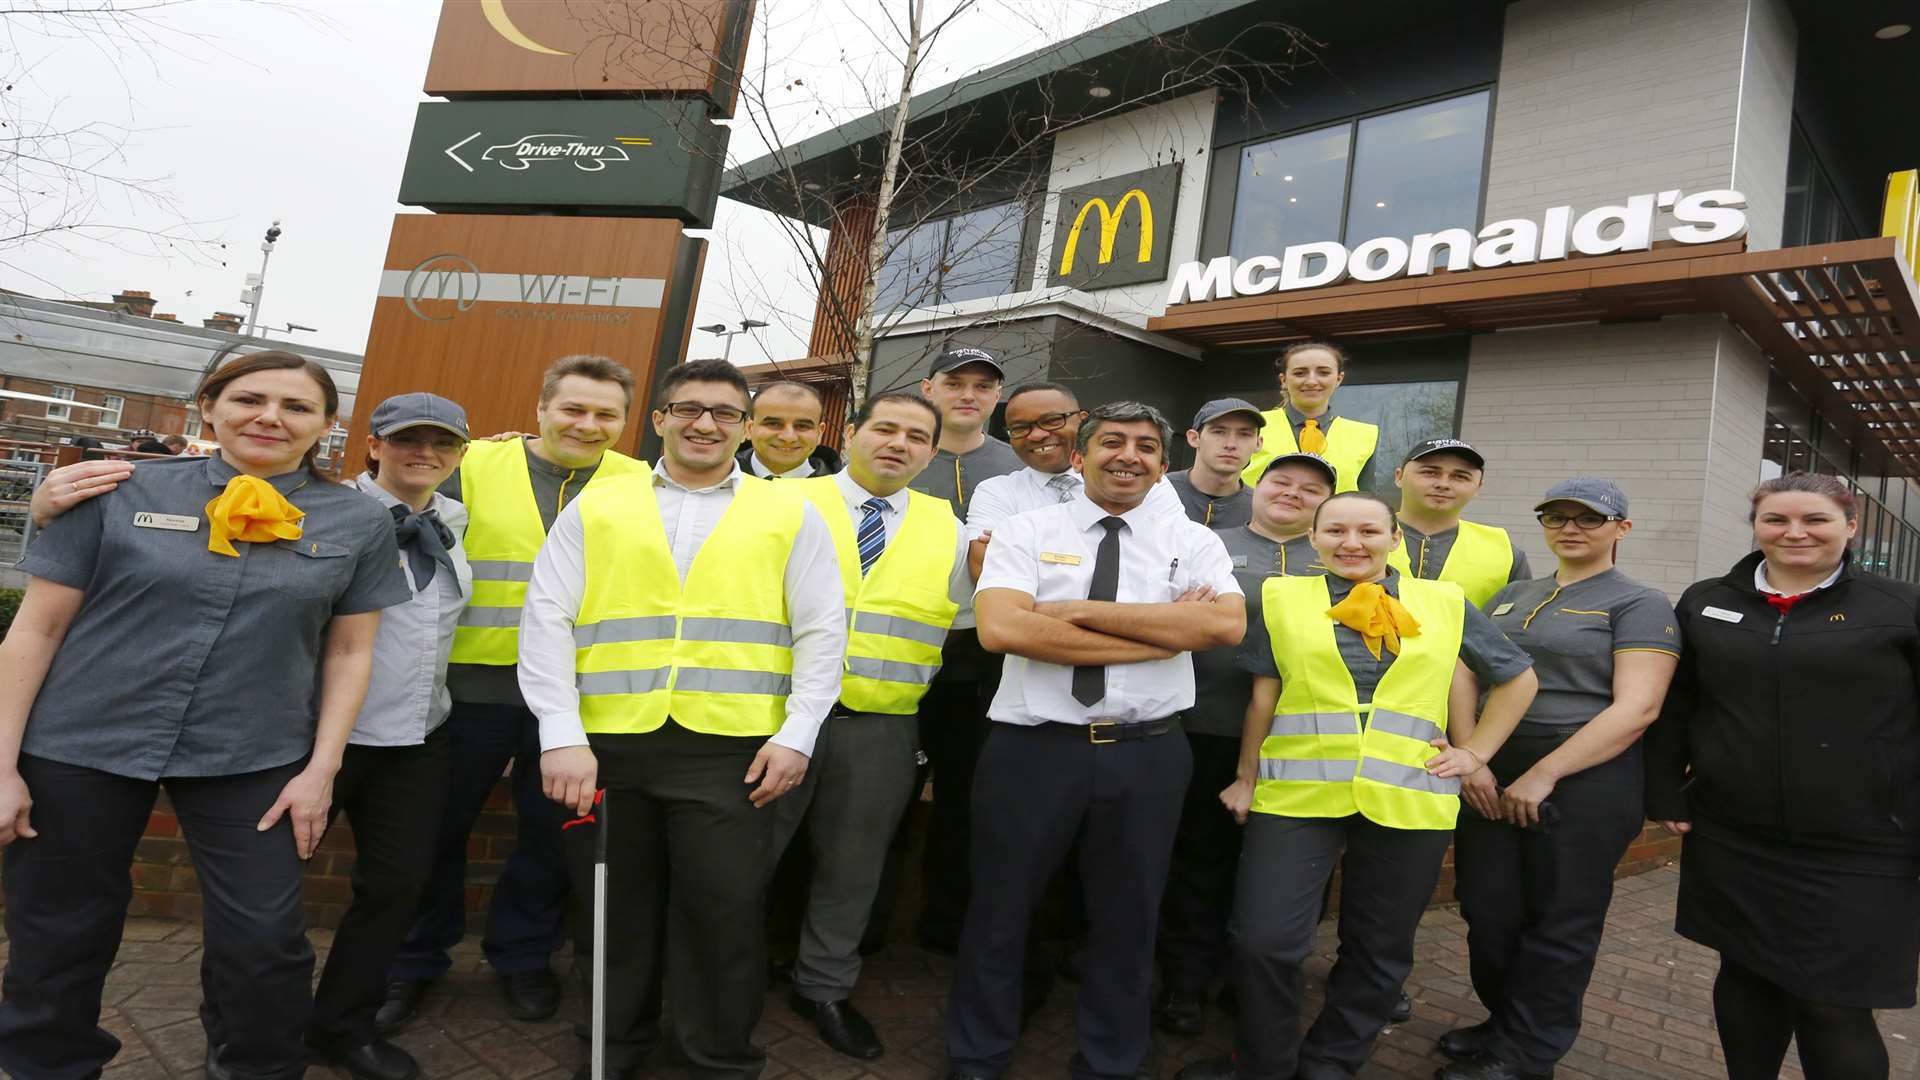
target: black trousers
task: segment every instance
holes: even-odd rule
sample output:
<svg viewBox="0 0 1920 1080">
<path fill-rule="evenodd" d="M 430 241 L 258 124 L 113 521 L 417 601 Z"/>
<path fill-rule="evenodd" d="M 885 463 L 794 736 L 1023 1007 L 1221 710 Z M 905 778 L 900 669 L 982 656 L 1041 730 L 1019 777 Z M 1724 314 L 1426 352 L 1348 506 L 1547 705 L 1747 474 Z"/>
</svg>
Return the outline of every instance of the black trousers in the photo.
<svg viewBox="0 0 1920 1080">
<path fill-rule="evenodd" d="M 1569 1051 L 1580 1031 L 1584 995 L 1593 971 L 1613 891 L 1615 867 L 1643 825 L 1643 765 L 1638 743 L 1618 757 L 1560 781 L 1547 802 L 1558 810 L 1558 818 L 1549 828 L 1526 830 L 1487 820 L 1463 804 L 1456 836 L 1456 892 L 1468 930 L 1471 975 L 1476 993 L 1491 1013 L 1492 1051 L 1527 1072 L 1547 1072 Z M 1570 732 L 1513 735 L 1489 764 L 1502 784 L 1510 783 L 1563 743 Z"/>
<path fill-rule="evenodd" d="M 606 1003 L 609 1074 L 642 1061 L 661 1040 L 663 972 L 673 1013 L 672 1024 L 685 1063 L 696 1076 L 753 1079 L 765 1068 L 765 1050 L 751 1042 L 766 992 L 765 889 L 772 864 L 775 807 L 753 808 L 743 776 L 764 740 L 691 733 L 669 721 L 665 729 L 641 735 L 590 736 L 606 798 L 602 821 L 562 831 L 567 866 L 584 907 L 576 923 L 576 962 L 584 991 L 591 986 L 592 921 L 586 908 L 591 902 L 596 828 L 608 830 L 608 889 Z"/>
<path fill-rule="evenodd" d="M 233 1076 L 259 1080 L 296 1080 L 306 1072 L 303 1034 L 308 1020 L 313 953 L 305 934 L 300 870 L 290 822 L 285 816 L 263 833 L 256 826 L 303 762 L 232 776 L 145 781 L 21 754 L 18 768 L 33 797 L 32 822 L 39 835 L 7 846 L 4 856 L 5 921 L 10 947 L 0 1004 L 0 1070 L 23 1080 L 80 1080 L 97 1076 L 120 1049 L 119 1041 L 98 1026 L 103 986 L 120 944 L 132 890 L 129 867 L 163 782 L 181 825 L 205 901 L 201 1016 L 210 1046 L 220 1047 L 219 1060 Z"/>
<path fill-rule="evenodd" d="M 1184 793 L 1192 770 L 1191 751 L 1178 726 L 1156 738 L 1102 745 L 1091 744 L 1084 728 L 1054 724 L 1026 727 L 995 723 L 981 755 L 973 792 L 973 866 L 975 891 L 967 911 L 948 1007 L 947 1032 L 953 1070 L 972 1076 L 997 1078 L 1008 1068 L 1017 1036 L 1030 919 L 1055 871 L 1078 839 L 1088 927 L 1078 1017 L 1079 1049 L 1069 1069 L 1079 1079 L 1132 1077 L 1149 1050 L 1153 937 Z"/>
<path fill-rule="evenodd" d="M 355 855 L 352 877 L 352 901 L 342 917 L 318 986 L 307 1037 L 310 1045 L 329 1052 L 343 1052 L 369 1043 L 374 1039 L 373 1020 L 383 1000 L 390 967 L 413 922 L 433 865 L 430 857 L 448 785 L 449 733 L 445 722 L 418 745 L 394 747 L 347 746 L 335 781 L 330 819 L 344 813 L 354 833 Z"/>
<path fill-rule="evenodd" d="M 1159 945 L 1162 978 L 1168 990 L 1203 997 L 1224 969 L 1226 923 L 1230 913 L 1241 843 L 1241 829 L 1220 802 L 1220 793 L 1235 780 L 1240 746 L 1238 737 L 1187 733 L 1193 759 L 1193 775 L 1187 789 L 1163 901 Z"/>
<path fill-rule="evenodd" d="M 1246 823 L 1233 912 L 1228 929 L 1231 974 L 1238 999 L 1236 1050 L 1238 1075 L 1250 1080 L 1332 1080 L 1354 1076 L 1363 1065 L 1380 1030 L 1385 1027 L 1413 963 L 1416 926 L 1432 894 L 1452 832 L 1441 830 L 1401 830 L 1378 825 L 1359 815 L 1333 819 L 1284 817 L 1254 812 Z M 1343 870 L 1337 958 L 1328 978 L 1323 1010 L 1302 1038 L 1304 962 L 1312 954 L 1324 889 L 1337 863 Z"/>
<path fill-rule="evenodd" d="M 446 725 L 450 741 L 449 784 L 432 853 L 431 877 L 421 900 L 417 923 L 402 946 L 391 972 L 391 978 L 430 981 L 443 976 L 451 966 L 449 950 L 463 939 L 466 929 L 467 850 L 471 833 L 489 795 L 512 762 L 512 791 L 517 823 L 517 841 L 495 884 L 481 946 L 490 965 L 500 973 L 550 969 L 552 955 L 564 939 L 568 881 L 559 843 L 560 807 L 543 795 L 537 717 L 520 705 L 455 702 Z"/>
<path fill-rule="evenodd" d="M 971 878 L 967 853 L 971 851 L 971 799 L 977 764 L 992 724 L 985 718 L 998 684 L 1001 657 L 981 651 L 975 630 L 952 630 L 943 654 L 943 667 L 919 708 L 920 745 L 927 758 L 935 790 L 923 857 L 924 906 L 917 929 L 921 940 L 948 949 L 957 943 L 970 896 Z M 891 920 L 891 893 L 883 877 L 883 890 L 871 921 L 882 925 Z"/>
</svg>

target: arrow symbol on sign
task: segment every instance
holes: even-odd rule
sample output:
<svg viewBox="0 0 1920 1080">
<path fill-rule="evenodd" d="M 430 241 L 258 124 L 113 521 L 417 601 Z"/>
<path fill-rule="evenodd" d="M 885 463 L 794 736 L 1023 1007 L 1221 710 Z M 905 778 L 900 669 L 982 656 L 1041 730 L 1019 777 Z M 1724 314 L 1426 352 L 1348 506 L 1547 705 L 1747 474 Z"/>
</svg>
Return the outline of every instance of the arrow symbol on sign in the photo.
<svg viewBox="0 0 1920 1080">
<path fill-rule="evenodd" d="M 454 152 L 480 136 L 482 132 L 476 131 L 464 139 L 447 148 L 443 152 L 458 165 L 470 173 L 474 171 L 470 165 L 458 156 Z"/>
</svg>

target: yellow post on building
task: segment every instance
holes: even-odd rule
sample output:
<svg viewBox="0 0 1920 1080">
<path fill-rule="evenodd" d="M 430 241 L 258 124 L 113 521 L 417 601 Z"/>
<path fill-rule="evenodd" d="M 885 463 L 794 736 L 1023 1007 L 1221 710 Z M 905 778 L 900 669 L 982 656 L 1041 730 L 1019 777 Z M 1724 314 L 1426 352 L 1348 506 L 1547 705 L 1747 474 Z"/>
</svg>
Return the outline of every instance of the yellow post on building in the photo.
<svg viewBox="0 0 1920 1080">
<path fill-rule="evenodd" d="M 1910 273 L 1916 272 L 1916 257 L 1920 255 L 1920 170 L 1909 170 L 1888 174 L 1883 209 L 1882 235 L 1898 238 L 1898 249 Z"/>
</svg>

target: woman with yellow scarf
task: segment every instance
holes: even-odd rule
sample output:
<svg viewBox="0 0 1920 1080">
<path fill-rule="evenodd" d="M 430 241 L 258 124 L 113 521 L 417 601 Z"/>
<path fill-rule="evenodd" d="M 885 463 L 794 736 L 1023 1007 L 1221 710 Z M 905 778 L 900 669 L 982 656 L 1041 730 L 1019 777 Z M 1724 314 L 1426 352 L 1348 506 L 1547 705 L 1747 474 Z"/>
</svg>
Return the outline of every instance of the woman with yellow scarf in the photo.
<svg viewBox="0 0 1920 1080">
<path fill-rule="evenodd" d="M 207 1033 L 207 1077 L 292 1078 L 304 1075 L 313 952 L 305 936 L 300 875 L 325 828 L 333 780 L 368 683 L 379 610 L 409 600 L 390 516 L 378 502 L 313 470 L 313 452 L 339 412 L 338 392 L 324 368 L 290 353 L 262 351 L 230 361 L 203 384 L 197 402 L 220 447 L 217 455 L 148 461 L 46 526 L 19 565 L 31 582 L 0 651 L 0 831 L 9 955 L 0 1010 L 0 1070 L 17 1077 L 96 1077 L 120 1047 L 98 1024 L 103 984 L 117 952 L 131 893 L 129 867 L 160 788 L 165 786 L 199 879 L 205 914 L 201 1017 Z"/>
<path fill-rule="evenodd" d="M 1255 677 L 1236 781 L 1220 794 L 1223 805 L 1245 826 L 1233 914 L 1229 924 L 1230 973 L 1239 1003 L 1236 1054 L 1189 1065 L 1179 1080 L 1345 1080 L 1357 1074 L 1396 1003 L 1412 964 L 1416 925 L 1433 894 L 1458 811 L 1460 779 L 1482 769 L 1523 715 L 1537 688 L 1530 663 L 1452 583 L 1406 578 L 1386 563 L 1401 541 L 1392 507 L 1372 494 L 1350 491 L 1329 497 L 1314 516 L 1312 542 L 1328 575 L 1269 578 L 1264 587 L 1262 621 L 1248 628 L 1240 657 Z M 1324 1009 L 1302 1038 L 1303 964 L 1313 949 L 1323 890 L 1337 862 L 1343 867 L 1337 960 L 1328 978 Z M 1446 740 L 1450 699 L 1463 663 L 1491 692 L 1472 736 L 1456 747 Z"/>
</svg>

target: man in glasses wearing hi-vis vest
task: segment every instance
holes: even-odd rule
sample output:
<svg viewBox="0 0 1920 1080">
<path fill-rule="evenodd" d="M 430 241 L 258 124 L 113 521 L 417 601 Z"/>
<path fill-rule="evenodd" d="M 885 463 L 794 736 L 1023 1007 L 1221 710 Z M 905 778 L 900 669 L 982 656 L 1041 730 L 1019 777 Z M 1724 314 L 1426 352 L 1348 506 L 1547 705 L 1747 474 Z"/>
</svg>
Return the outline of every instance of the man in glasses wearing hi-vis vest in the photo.
<svg viewBox="0 0 1920 1080">
<path fill-rule="evenodd" d="M 1289 346 L 1275 364 L 1283 396 L 1281 407 L 1263 412 L 1262 443 L 1241 475 L 1248 486 L 1257 484 L 1271 458 L 1301 451 L 1318 454 L 1336 469 L 1340 491 L 1373 490 L 1374 479 L 1372 461 L 1381 434 L 1377 426 L 1337 414 L 1332 404 L 1335 391 L 1345 380 L 1347 361 L 1345 353 L 1333 344 L 1307 341 Z"/>
<path fill-rule="evenodd" d="M 665 452 L 656 467 L 594 486 L 559 515 L 534 564 L 521 622 L 520 685 L 541 724 L 541 769 L 547 796 L 588 821 L 561 833 L 569 872 L 578 888 L 592 882 L 599 829 L 604 832 L 608 897 L 604 1014 L 609 1078 L 634 1077 L 662 1036 L 662 1000 L 671 1000 L 680 1060 L 708 1080 L 753 1080 L 765 1068 L 765 1051 L 751 1039 L 766 995 L 765 884 L 773 864 L 776 814 L 769 804 L 793 792 L 807 773 L 821 723 L 838 697 L 848 638 L 844 594 L 832 534 L 793 483 L 747 476 L 734 458 L 749 419 L 748 384 L 737 368 L 716 359 L 679 365 L 665 374 L 652 420 Z M 592 956 L 592 920 L 582 919 L 575 956 Z"/>
</svg>

